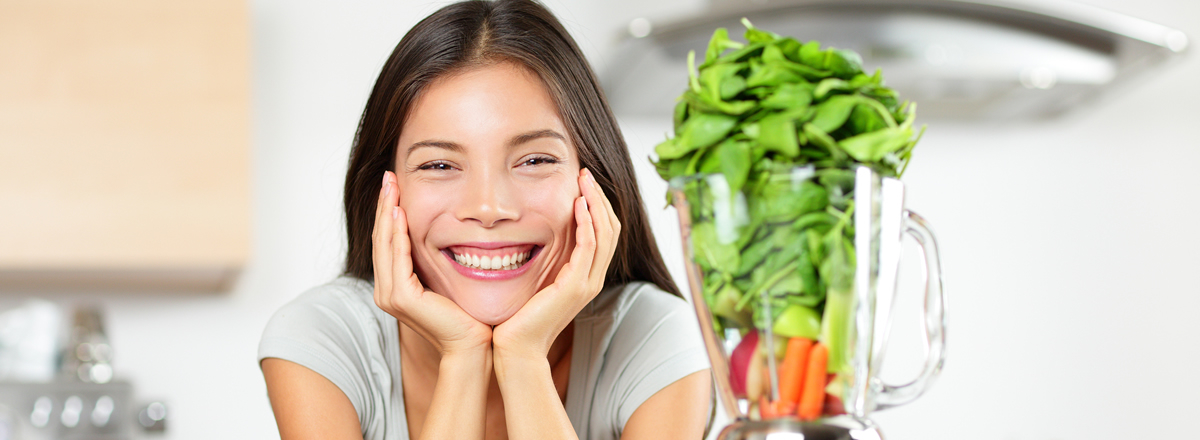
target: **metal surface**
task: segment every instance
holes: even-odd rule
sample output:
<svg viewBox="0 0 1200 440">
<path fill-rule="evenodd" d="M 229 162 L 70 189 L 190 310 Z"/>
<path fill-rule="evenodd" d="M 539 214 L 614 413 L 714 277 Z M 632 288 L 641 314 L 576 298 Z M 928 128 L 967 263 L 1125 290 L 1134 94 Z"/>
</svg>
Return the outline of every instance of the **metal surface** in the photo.
<svg viewBox="0 0 1200 440">
<path fill-rule="evenodd" d="M 820 423 L 804 423 L 789 419 L 780 419 L 765 421 L 739 420 L 727 426 L 718 436 L 717 440 L 883 440 L 882 434 L 869 420 L 846 417 L 838 417 L 824 420 Z"/>
<path fill-rule="evenodd" d="M 917 114 L 923 119 L 996 120 L 1028 120 L 1063 114 L 1187 50 L 1188 38 L 1180 31 L 1146 21 L 1081 4 L 1051 1 L 1037 3 L 963 0 L 784 0 L 749 2 L 715 1 L 703 15 L 668 23 L 651 23 L 643 18 L 622 43 L 602 79 L 616 113 L 668 118 L 676 98 L 687 85 L 686 56 L 692 50 L 702 55 L 715 28 L 726 27 L 737 41 L 744 29 L 739 20 L 744 16 L 760 28 L 802 40 L 817 40 L 825 45 L 853 50 L 862 55 L 867 72 L 881 68 L 888 85 L 901 93 L 901 98 L 920 103 Z"/>
<path fill-rule="evenodd" d="M 74 377 L 83 382 L 96 383 L 106 383 L 112 379 L 113 371 L 111 364 L 113 352 L 105 331 L 102 312 L 98 308 L 90 307 L 81 307 L 75 310 L 70 336 L 70 340 L 63 354 L 62 373 L 68 377 Z"/>
<path fill-rule="evenodd" d="M 0 438 L 27 440 L 121 440 L 130 439 L 134 436 L 131 398 L 132 388 L 128 382 L 117 381 L 101 384 L 71 380 L 41 383 L 0 382 Z"/>
</svg>

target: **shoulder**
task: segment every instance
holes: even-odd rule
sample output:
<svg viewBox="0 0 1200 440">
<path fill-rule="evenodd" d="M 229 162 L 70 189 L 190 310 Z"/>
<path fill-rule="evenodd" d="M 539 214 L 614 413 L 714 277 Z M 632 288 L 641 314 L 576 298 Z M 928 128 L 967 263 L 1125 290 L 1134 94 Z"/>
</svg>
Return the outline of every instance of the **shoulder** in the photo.
<svg viewBox="0 0 1200 440">
<path fill-rule="evenodd" d="M 580 317 L 585 319 L 594 318 L 611 319 L 618 328 L 627 321 L 631 324 L 649 319 L 663 318 L 678 315 L 687 315 L 693 313 L 689 304 L 681 298 L 665 291 L 650 282 L 636 281 L 621 285 L 611 286 L 599 294 L 584 310 Z"/>
<path fill-rule="evenodd" d="M 264 331 L 262 339 L 264 343 L 275 338 L 288 339 L 308 339 L 358 334 L 371 335 L 378 333 L 380 316 L 378 308 L 374 306 L 372 285 L 365 281 L 347 277 L 339 277 L 331 282 L 309 289 L 276 311 L 269 321 Z"/>
<path fill-rule="evenodd" d="M 348 277 L 338 277 L 330 282 L 314 287 L 302 293 L 279 309 L 272 317 L 268 326 L 291 323 L 304 318 L 312 318 L 323 314 L 330 318 L 357 319 L 373 317 L 373 288 L 370 282 Z"/>
<path fill-rule="evenodd" d="M 614 328 L 613 340 L 610 344 L 610 349 L 615 348 L 620 349 L 626 341 L 639 340 L 654 342 L 664 342 L 671 340 L 690 346 L 701 343 L 694 311 L 690 304 L 683 299 L 667 292 L 648 282 L 633 282 L 615 289 L 607 300 L 611 302 L 610 312 L 613 318 Z"/>
<path fill-rule="evenodd" d="M 605 417 L 620 431 L 634 411 L 646 400 L 663 388 L 693 373 L 710 368 L 694 310 L 685 300 L 662 290 L 650 283 L 636 282 L 615 288 L 604 297 L 598 297 L 598 308 L 607 308 L 613 320 L 611 338 L 606 346 L 599 382 L 612 389 L 605 405 L 607 413 Z"/>
<path fill-rule="evenodd" d="M 306 291 L 276 311 L 267 324 L 259 343 L 258 360 L 273 358 L 288 360 L 314 371 L 337 385 L 350 399 L 362 417 L 368 416 L 373 390 L 382 384 L 376 382 L 390 380 L 387 341 L 395 337 L 395 320 L 374 305 L 372 283 L 352 278 L 342 277 Z"/>
<path fill-rule="evenodd" d="M 683 299 L 662 290 L 653 284 L 644 282 L 633 282 L 620 287 L 608 298 L 611 315 L 613 319 L 613 334 L 607 351 L 609 359 L 633 361 L 638 358 L 651 362 L 669 357 L 675 353 L 702 350 L 703 344 L 693 308 Z"/>
</svg>

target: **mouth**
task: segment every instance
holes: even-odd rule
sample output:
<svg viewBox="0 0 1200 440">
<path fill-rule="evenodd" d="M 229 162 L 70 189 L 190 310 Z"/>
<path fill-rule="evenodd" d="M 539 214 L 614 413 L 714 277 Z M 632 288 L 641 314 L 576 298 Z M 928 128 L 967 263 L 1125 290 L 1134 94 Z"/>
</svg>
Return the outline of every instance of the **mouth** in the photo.
<svg viewBox="0 0 1200 440">
<path fill-rule="evenodd" d="M 487 244 L 457 245 L 442 249 L 443 254 L 462 268 L 473 273 L 485 273 L 508 272 L 520 270 L 533 261 L 540 252 L 542 246 L 534 244 Z"/>
</svg>

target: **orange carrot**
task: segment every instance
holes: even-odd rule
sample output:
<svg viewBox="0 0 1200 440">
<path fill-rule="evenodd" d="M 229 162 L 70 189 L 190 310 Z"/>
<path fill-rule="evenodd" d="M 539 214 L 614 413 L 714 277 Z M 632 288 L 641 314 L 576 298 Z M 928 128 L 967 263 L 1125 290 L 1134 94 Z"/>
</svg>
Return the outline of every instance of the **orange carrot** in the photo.
<svg viewBox="0 0 1200 440">
<path fill-rule="evenodd" d="M 769 402 L 766 395 L 760 397 L 759 406 L 760 415 L 762 420 L 784 417 L 794 415 L 796 408 L 795 404 L 782 401 Z"/>
<path fill-rule="evenodd" d="M 828 347 L 819 342 L 812 346 L 808 359 L 808 365 L 804 381 L 803 392 L 799 402 L 798 415 L 802 420 L 814 420 L 820 416 L 824 405 L 825 389 L 824 385 L 827 377 Z"/>
<path fill-rule="evenodd" d="M 813 341 L 802 337 L 793 337 L 788 340 L 786 354 L 780 372 L 780 401 L 795 405 L 799 402 L 804 379 L 804 374 L 809 354 Z"/>
<path fill-rule="evenodd" d="M 789 402 L 782 401 L 774 402 L 776 411 L 780 416 L 793 416 L 796 414 L 797 404 Z"/>
<path fill-rule="evenodd" d="M 775 418 L 779 417 L 775 412 L 775 408 L 773 404 L 768 400 L 766 396 L 760 396 L 759 404 L 758 407 L 761 420 L 765 420 Z"/>
</svg>

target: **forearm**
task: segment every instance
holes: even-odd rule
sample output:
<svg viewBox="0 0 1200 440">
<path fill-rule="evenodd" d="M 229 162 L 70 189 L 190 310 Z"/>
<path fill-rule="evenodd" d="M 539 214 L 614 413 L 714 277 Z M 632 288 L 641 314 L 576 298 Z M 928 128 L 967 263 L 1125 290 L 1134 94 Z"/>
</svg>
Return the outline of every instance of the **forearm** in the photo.
<svg viewBox="0 0 1200 440">
<path fill-rule="evenodd" d="M 438 376 L 431 404 L 419 436 L 420 439 L 426 440 L 456 438 L 467 439 L 484 439 L 485 414 L 487 389 L 492 371 L 493 358 L 491 349 L 482 350 L 446 355 L 441 359 Z"/>
<path fill-rule="evenodd" d="M 554 384 L 549 363 L 545 357 L 537 358 L 523 357 L 498 351 L 493 355 L 497 379 L 504 402 L 505 416 L 509 438 L 518 439 L 537 439 L 576 440 L 577 436 L 564 408 Z"/>
</svg>

